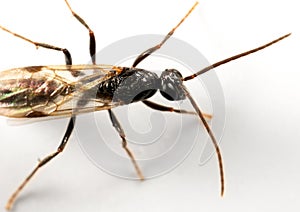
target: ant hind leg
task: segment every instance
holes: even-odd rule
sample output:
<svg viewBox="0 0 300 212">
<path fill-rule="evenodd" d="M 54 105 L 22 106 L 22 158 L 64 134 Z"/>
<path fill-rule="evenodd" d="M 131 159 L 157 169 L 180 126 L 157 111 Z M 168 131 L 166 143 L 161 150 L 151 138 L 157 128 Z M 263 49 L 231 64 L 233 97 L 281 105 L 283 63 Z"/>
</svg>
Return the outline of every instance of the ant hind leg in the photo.
<svg viewBox="0 0 300 212">
<path fill-rule="evenodd" d="M 68 142 L 74 128 L 75 120 L 76 120 L 76 116 L 72 116 L 74 117 L 71 117 L 67 127 L 67 129 L 63 138 L 59 146 L 56 151 L 43 158 L 43 159 L 39 161 L 37 165 L 34 169 L 20 185 L 17 189 L 11 196 L 8 201 L 5 207 L 8 210 L 10 210 L 19 194 L 32 178 L 40 168 L 50 161 L 59 154 L 63 152 L 67 143 Z"/>
</svg>

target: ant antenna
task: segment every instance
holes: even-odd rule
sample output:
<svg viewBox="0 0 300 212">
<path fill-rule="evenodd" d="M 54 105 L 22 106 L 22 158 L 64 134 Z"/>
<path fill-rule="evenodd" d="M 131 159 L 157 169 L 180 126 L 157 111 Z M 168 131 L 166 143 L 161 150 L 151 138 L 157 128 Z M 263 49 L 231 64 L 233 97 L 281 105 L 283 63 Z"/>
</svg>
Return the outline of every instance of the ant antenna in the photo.
<svg viewBox="0 0 300 212">
<path fill-rule="evenodd" d="M 183 81 L 187 81 L 192 79 L 212 69 L 229 62 L 253 53 L 261 50 L 274 44 L 287 37 L 291 35 L 291 33 L 289 33 L 285 35 L 266 44 L 254 49 L 244 52 L 234 56 L 228 58 L 221 61 L 215 63 L 201 70 L 196 73 L 191 75 L 184 78 L 183 77 Z"/>
<path fill-rule="evenodd" d="M 216 139 L 213 133 L 206 120 L 204 115 L 201 111 L 195 100 L 193 99 L 191 95 L 187 89 L 183 84 L 182 87 L 184 91 L 186 96 L 189 100 L 195 110 L 202 122 L 212 141 L 217 154 L 218 161 L 219 165 L 220 176 L 221 186 L 221 196 L 225 195 L 224 194 L 225 187 L 224 184 L 225 181 L 224 176 L 224 170 L 222 160 L 221 152 Z"/>
</svg>

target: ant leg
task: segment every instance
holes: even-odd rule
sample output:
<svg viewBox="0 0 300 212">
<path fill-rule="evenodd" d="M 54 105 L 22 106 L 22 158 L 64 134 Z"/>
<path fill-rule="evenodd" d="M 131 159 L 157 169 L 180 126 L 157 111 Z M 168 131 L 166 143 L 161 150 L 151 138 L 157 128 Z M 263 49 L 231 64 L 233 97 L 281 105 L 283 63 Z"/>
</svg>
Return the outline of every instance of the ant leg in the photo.
<svg viewBox="0 0 300 212">
<path fill-rule="evenodd" d="M 127 142 L 125 136 L 125 134 L 117 118 L 110 108 L 108 111 L 112 124 L 117 131 L 122 140 L 122 147 L 123 147 L 130 158 L 138 175 L 141 180 L 145 179 L 144 178 L 140 169 L 137 164 L 136 160 L 134 158 L 133 154 L 129 149 L 127 146 Z M 95 66 L 96 62 L 95 54 L 96 50 L 96 42 L 94 33 L 85 21 L 75 12 L 73 10 L 67 0 L 65 0 L 66 3 L 73 16 L 89 31 L 90 43 L 90 48 L 89 46 L 90 54 L 90 55 L 92 59 L 92 62 Z"/>
<path fill-rule="evenodd" d="M 47 44 L 43 43 L 36 42 L 29 39 L 25 37 L 11 31 L 2 26 L 0 26 L 0 30 L 1 29 L 17 37 L 35 45 L 37 47 L 35 48 L 41 47 L 43 48 L 55 50 L 63 52 L 65 57 L 65 61 L 67 65 L 72 65 L 72 60 L 70 52 L 65 48 L 62 48 Z"/>
<path fill-rule="evenodd" d="M 145 105 L 155 110 L 161 111 L 164 112 L 173 112 L 182 114 L 199 115 L 196 112 L 184 110 L 166 106 L 162 105 L 159 104 L 148 100 L 143 100 L 145 101 L 142 101 Z M 210 114 L 203 113 L 203 116 L 207 119 L 211 119 L 212 117 L 212 115 Z"/>
<path fill-rule="evenodd" d="M 10 210 L 17 197 L 19 194 L 35 174 L 39 169 L 47 163 L 64 150 L 65 147 L 73 130 L 75 122 L 76 117 L 74 115 L 69 121 L 69 123 L 67 127 L 67 129 L 61 143 L 58 148 L 55 152 L 49 155 L 39 162 L 37 166 L 10 197 L 6 205 L 6 210 Z M 66 48 L 62 48 L 47 44 L 33 41 L 25 37 L 11 31 L 2 26 L 0 26 L 0 30 L 1 29 L 17 37 L 35 45 L 37 48 L 40 47 L 59 51 L 63 52 L 63 53 L 65 57 L 65 61 L 66 65 L 72 65 L 72 58 L 70 53 Z"/>
<path fill-rule="evenodd" d="M 76 117 L 74 115 L 70 120 L 68 124 L 67 129 L 63 138 L 59 146 L 56 151 L 47 156 L 41 160 L 40 160 L 38 164 L 35 168 L 28 176 L 23 182 L 11 196 L 8 201 L 6 205 L 6 209 L 9 210 L 11 209 L 16 199 L 19 194 L 31 179 L 36 173 L 39 169 L 55 157 L 63 151 L 66 145 L 73 130 L 75 122 Z"/>
<path fill-rule="evenodd" d="M 173 35 L 175 31 L 184 21 L 190 14 L 194 9 L 197 6 L 198 2 L 196 2 L 188 12 L 173 29 L 170 31 L 169 32 L 160 43 L 148 49 L 140 54 L 135 60 L 132 66 L 133 67 L 135 67 L 146 58 L 152 54 L 154 52 L 161 48 L 164 43 Z M 163 111 L 167 111 L 179 113 L 195 114 L 196 113 L 180 110 L 176 109 L 157 104 L 149 101 L 143 100 L 145 101 L 142 101 L 144 104 L 153 109 Z M 207 118 L 211 119 L 211 115 L 207 115 Z"/>
<path fill-rule="evenodd" d="M 139 63 L 149 56 L 154 52 L 161 48 L 164 43 L 173 35 L 175 31 L 184 21 L 190 14 L 194 9 L 197 6 L 198 2 L 196 2 L 193 6 L 188 12 L 174 28 L 168 33 L 160 43 L 150 48 L 143 52 L 137 57 L 132 66 L 132 67 L 136 67 Z"/>
<path fill-rule="evenodd" d="M 91 58 L 92 60 L 92 62 L 95 66 L 96 62 L 95 54 L 96 52 L 96 42 L 94 33 L 90 28 L 86 22 L 76 13 L 73 10 L 67 0 L 65 0 L 66 3 L 73 16 L 89 31 L 90 43 L 89 49 Z"/>
<path fill-rule="evenodd" d="M 129 150 L 127 146 L 127 142 L 125 136 L 125 134 L 121 126 L 114 113 L 110 110 L 108 110 L 113 126 L 117 131 L 122 140 L 122 146 L 130 158 L 133 164 L 138 176 L 139 176 L 140 180 L 144 180 L 144 177 L 134 157 L 133 153 Z"/>
</svg>

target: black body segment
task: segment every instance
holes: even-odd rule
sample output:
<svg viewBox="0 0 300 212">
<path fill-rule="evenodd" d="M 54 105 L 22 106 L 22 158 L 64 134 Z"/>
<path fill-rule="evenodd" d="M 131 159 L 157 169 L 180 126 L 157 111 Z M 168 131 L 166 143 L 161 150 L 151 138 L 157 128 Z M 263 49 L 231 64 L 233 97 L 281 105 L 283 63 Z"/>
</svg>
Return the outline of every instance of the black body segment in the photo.
<svg viewBox="0 0 300 212">
<path fill-rule="evenodd" d="M 160 77 L 161 81 L 161 85 L 160 92 L 165 98 L 171 101 L 175 101 L 184 100 L 186 97 L 185 93 L 182 86 L 183 86 L 182 77 L 181 73 L 175 69 L 166 69 L 161 75 Z"/>
<path fill-rule="evenodd" d="M 104 99 L 108 99 L 114 102 L 123 102 L 124 104 L 128 104 L 134 102 L 141 101 L 149 98 L 155 94 L 157 90 L 160 86 L 160 79 L 155 73 L 141 69 L 131 68 L 124 67 L 121 73 L 118 75 L 100 83 L 98 87 L 97 98 Z"/>
</svg>

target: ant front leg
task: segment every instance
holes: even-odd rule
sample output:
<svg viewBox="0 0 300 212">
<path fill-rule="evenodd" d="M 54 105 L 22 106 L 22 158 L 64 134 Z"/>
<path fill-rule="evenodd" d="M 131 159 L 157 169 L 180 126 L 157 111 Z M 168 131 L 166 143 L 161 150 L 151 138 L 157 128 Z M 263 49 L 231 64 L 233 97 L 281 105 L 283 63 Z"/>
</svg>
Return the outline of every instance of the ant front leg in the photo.
<svg viewBox="0 0 300 212">
<path fill-rule="evenodd" d="M 184 21 L 190 14 L 194 9 L 197 6 L 198 2 L 196 2 L 193 6 L 188 12 L 180 21 L 173 29 L 169 31 L 169 32 L 160 43 L 148 49 L 140 54 L 135 60 L 132 66 L 133 67 L 135 67 L 146 58 L 156 51 L 161 48 L 166 41 L 173 35 L 175 31 Z"/>
<path fill-rule="evenodd" d="M 184 21 L 190 14 L 195 8 L 197 6 L 198 2 L 196 2 L 188 12 L 180 21 L 174 28 L 172 28 L 160 43 L 148 49 L 140 54 L 135 60 L 132 66 L 133 67 L 135 67 L 141 62 L 153 53 L 161 48 L 168 39 L 173 35 L 175 31 Z M 144 100 L 143 103 L 149 107 L 156 110 L 162 111 L 166 111 L 179 113 L 186 114 L 196 114 L 196 113 L 178 109 L 175 109 L 171 107 L 163 106 L 165 105 L 160 105 L 156 103 Z M 208 119 L 211 119 L 212 116 L 209 114 L 205 114 Z"/>
<path fill-rule="evenodd" d="M 196 112 L 184 110 L 182 109 L 177 109 L 175 108 L 162 105 L 159 104 L 148 100 L 145 100 L 141 102 L 145 103 L 144 104 L 152 109 L 157 110 L 163 112 L 173 112 L 181 114 L 186 114 L 195 115 L 199 115 Z M 203 113 L 203 115 L 205 118 L 210 120 L 212 117 L 212 115 L 210 114 Z"/>
</svg>

